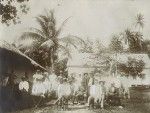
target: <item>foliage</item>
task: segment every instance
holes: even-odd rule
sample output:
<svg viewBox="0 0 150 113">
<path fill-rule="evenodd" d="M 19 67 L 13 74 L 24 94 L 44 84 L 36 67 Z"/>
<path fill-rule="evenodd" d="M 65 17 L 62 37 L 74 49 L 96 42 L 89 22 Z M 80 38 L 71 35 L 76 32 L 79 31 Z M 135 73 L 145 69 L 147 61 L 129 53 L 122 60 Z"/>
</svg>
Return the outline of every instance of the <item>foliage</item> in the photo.
<svg viewBox="0 0 150 113">
<path fill-rule="evenodd" d="M 140 32 L 136 31 L 132 31 L 129 29 L 127 29 L 123 32 L 125 33 L 120 34 L 122 35 L 122 41 L 123 39 L 125 43 L 128 44 L 129 48 L 128 47 L 129 52 L 135 53 L 140 52 L 142 52 L 143 48 L 142 45 L 143 47 L 143 34 Z"/>
<path fill-rule="evenodd" d="M 93 48 L 93 44 L 94 44 L 88 37 L 86 40 L 85 39 L 83 43 L 82 43 L 79 51 L 83 53 L 93 53 L 94 52 Z"/>
<path fill-rule="evenodd" d="M 142 45 L 143 49 L 143 53 L 144 52 L 149 54 L 150 52 L 150 40 L 146 39 L 148 40 L 144 40 L 143 43 L 143 47 Z"/>
<path fill-rule="evenodd" d="M 103 43 L 99 40 L 97 39 L 94 44 L 95 45 L 94 49 L 95 47 L 95 53 L 100 54 L 106 52 L 107 52 L 106 48 Z"/>
<path fill-rule="evenodd" d="M 54 66 L 55 74 L 59 76 L 60 72 L 61 71 L 62 71 L 64 76 L 67 76 L 68 74 L 67 69 L 67 65 L 68 59 L 64 59 L 54 64 Z"/>
<path fill-rule="evenodd" d="M 109 45 L 110 50 L 114 52 L 119 52 L 123 51 L 123 48 L 122 43 L 118 36 L 116 35 L 114 35 L 111 40 L 110 44 Z"/>
<path fill-rule="evenodd" d="M 129 57 L 127 62 L 125 63 L 118 63 L 118 68 L 121 73 L 126 76 L 131 76 L 135 78 L 138 76 L 138 77 L 143 78 L 144 77 L 144 73 L 143 75 L 142 72 L 145 66 L 145 62 L 144 64 L 143 60 L 139 60 L 132 58 Z"/>
<path fill-rule="evenodd" d="M 19 15 L 19 13 L 26 14 L 28 13 L 29 9 L 29 8 L 26 3 L 30 0 L 0 0 L 0 13 L 1 23 L 3 23 L 9 26 L 11 23 L 16 24 L 21 23 Z"/>
</svg>

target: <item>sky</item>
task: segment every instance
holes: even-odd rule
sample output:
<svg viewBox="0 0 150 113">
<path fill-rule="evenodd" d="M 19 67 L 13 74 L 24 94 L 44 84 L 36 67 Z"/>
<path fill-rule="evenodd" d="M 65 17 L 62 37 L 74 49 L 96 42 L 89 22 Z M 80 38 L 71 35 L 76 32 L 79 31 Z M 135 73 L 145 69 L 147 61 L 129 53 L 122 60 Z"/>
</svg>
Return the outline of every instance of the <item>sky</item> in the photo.
<svg viewBox="0 0 150 113">
<path fill-rule="evenodd" d="M 134 26 L 135 18 L 138 13 L 142 13 L 144 15 L 144 19 L 145 25 L 143 29 L 143 34 L 145 39 L 150 39 L 150 0 L 30 0 L 29 4 L 30 8 L 30 10 L 27 15 L 25 15 L 21 16 L 21 19 L 22 23 L 17 25 L 12 25 L 8 27 L 4 25 L 0 24 L 0 39 L 5 40 L 9 42 L 11 42 L 18 38 L 21 34 L 22 32 L 26 31 L 30 27 L 35 27 L 39 28 L 39 27 L 35 19 L 35 17 L 39 15 L 40 14 L 44 14 L 45 9 L 46 10 L 54 10 L 56 18 L 57 24 L 57 28 L 60 26 L 63 21 L 69 17 L 70 17 L 66 24 L 65 25 L 61 35 L 59 36 L 60 38 L 69 35 L 74 35 L 80 37 L 84 39 L 88 37 L 89 38 L 93 40 L 99 39 L 103 42 L 102 43 L 107 45 L 109 42 L 112 35 L 117 34 L 123 31 L 127 28 L 134 28 Z"/>
</svg>

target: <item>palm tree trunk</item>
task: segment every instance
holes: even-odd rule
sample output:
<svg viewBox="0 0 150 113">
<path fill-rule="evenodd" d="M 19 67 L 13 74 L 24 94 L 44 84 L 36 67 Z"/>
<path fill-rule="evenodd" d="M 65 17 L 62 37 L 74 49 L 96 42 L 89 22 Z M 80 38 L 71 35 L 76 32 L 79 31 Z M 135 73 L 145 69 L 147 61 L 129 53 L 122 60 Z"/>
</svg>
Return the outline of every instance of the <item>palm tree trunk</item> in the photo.
<svg viewBox="0 0 150 113">
<path fill-rule="evenodd" d="M 52 71 L 54 68 L 54 62 L 53 58 L 54 54 L 53 56 L 54 52 L 53 54 L 53 48 L 50 49 L 50 56 L 51 54 L 50 58 L 51 68 Z"/>
</svg>

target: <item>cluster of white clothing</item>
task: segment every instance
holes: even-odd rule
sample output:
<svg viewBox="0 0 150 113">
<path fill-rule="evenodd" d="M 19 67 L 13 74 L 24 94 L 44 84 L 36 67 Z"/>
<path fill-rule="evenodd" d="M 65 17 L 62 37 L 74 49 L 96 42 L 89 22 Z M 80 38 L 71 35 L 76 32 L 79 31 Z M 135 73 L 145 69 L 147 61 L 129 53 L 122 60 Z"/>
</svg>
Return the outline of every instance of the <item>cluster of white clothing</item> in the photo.
<svg viewBox="0 0 150 113">
<path fill-rule="evenodd" d="M 33 77 L 34 79 L 32 89 L 32 95 L 43 96 L 45 95 L 43 94 L 50 93 L 52 91 L 57 91 L 58 83 L 56 79 L 58 77 L 54 74 L 52 74 L 45 78 L 44 81 L 40 81 L 38 80 L 37 82 L 37 77 L 40 77 L 41 80 L 43 78 L 41 77 L 42 75 L 41 76 L 37 74 L 36 73 Z"/>
</svg>

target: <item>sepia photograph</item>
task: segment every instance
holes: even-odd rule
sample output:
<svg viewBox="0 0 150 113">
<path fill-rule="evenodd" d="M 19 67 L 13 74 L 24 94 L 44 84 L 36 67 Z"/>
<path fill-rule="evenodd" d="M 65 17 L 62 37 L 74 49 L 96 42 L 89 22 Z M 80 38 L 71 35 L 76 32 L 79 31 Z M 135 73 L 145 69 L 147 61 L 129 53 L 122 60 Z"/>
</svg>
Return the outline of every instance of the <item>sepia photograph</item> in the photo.
<svg viewBox="0 0 150 113">
<path fill-rule="evenodd" d="M 0 113 L 150 113 L 150 0 L 0 0 Z"/>
</svg>

